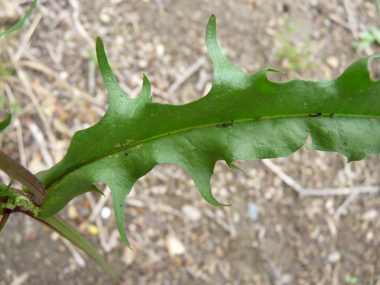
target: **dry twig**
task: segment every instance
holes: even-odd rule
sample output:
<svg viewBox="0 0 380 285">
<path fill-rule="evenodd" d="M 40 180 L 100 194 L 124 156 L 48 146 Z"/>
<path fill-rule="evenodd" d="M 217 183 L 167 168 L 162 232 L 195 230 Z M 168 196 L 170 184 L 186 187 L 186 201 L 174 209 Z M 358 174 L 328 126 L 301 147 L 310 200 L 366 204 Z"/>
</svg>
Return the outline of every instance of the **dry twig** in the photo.
<svg viewBox="0 0 380 285">
<path fill-rule="evenodd" d="M 300 195 L 301 199 L 302 198 L 309 196 L 332 196 L 349 195 L 353 193 L 353 192 L 362 193 L 371 193 L 378 192 L 380 191 L 380 187 L 376 186 L 360 186 L 356 187 L 347 188 L 333 189 L 303 189 Z"/>
<path fill-rule="evenodd" d="M 28 45 L 29 41 L 31 37 L 35 31 L 39 23 L 42 18 L 42 13 L 38 13 L 34 19 L 27 32 L 23 37 L 18 49 L 14 57 L 15 62 L 19 61 L 19 60 L 22 56 Z"/>
<path fill-rule="evenodd" d="M 342 215 L 346 213 L 347 212 L 347 208 L 351 202 L 355 200 L 359 193 L 358 191 L 353 191 L 345 200 L 338 208 L 334 214 L 334 218 L 337 219 Z"/>
<path fill-rule="evenodd" d="M 14 55 L 12 50 L 8 47 L 8 53 L 11 60 L 13 66 L 16 70 L 19 77 L 24 88 L 25 88 L 26 92 L 37 111 L 38 114 L 44 126 L 47 135 L 49 139 L 51 144 L 54 144 L 55 140 L 55 138 L 52 131 L 50 127 L 50 125 L 42 109 L 37 98 L 32 89 L 30 83 L 30 81 L 27 75 L 20 66 L 17 61 L 15 61 Z"/>
<path fill-rule="evenodd" d="M 102 196 L 100 197 L 98 203 L 96 203 L 96 205 L 92 207 L 92 212 L 88 220 L 90 223 L 95 221 L 96 217 L 98 217 L 101 210 L 104 206 L 108 200 L 111 196 L 111 191 L 109 187 L 107 186 L 103 193 L 104 193 L 105 197 L 105 198 Z"/>
<path fill-rule="evenodd" d="M 18 118 L 13 117 L 13 120 L 17 135 L 18 146 L 20 158 L 20 161 L 22 165 L 26 166 L 26 158 L 23 140 L 22 129 L 20 119 Z M 16 100 L 13 94 L 11 89 L 7 83 L 4 83 L 4 87 L 9 101 L 13 103 L 16 103 Z"/>
<path fill-rule="evenodd" d="M 28 126 L 29 129 L 31 133 L 39 148 L 44 162 L 47 167 L 50 168 L 54 165 L 53 159 L 48 150 L 47 147 L 46 141 L 42 132 L 39 128 L 34 122 L 30 122 Z"/>
<path fill-rule="evenodd" d="M 262 160 L 261 160 L 264 164 L 266 166 L 282 180 L 289 186 L 294 189 L 297 193 L 301 195 L 303 188 L 295 181 L 289 176 L 282 171 L 281 168 L 276 165 L 271 161 L 268 159 L 264 159 Z"/>
<path fill-rule="evenodd" d="M 228 224 L 223 220 L 212 212 L 212 211 L 208 209 L 204 211 L 205 215 L 209 218 L 214 221 L 220 226 L 227 232 L 231 234 L 230 232 L 230 228 Z"/>
<path fill-rule="evenodd" d="M 73 245 L 73 244 L 69 242 L 69 241 L 64 238 L 60 237 L 61 240 L 65 245 L 71 253 L 74 259 L 79 267 L 84 267 L 86 266 L 86 262 L 85 261 L 81 256 L 74 246 Z"/>
<path fill-rule="evenodd" d="M 350 28 L 351 31 L 353 35 L 353 37 L 356 41 L 358 38 L 358 22 L 356 17 L 355 16 L 355 7 L 353 7 L 354 3 L 353 2 L 355 1 L 343 0 L 344 4 L 347 14 L 348 21 Z"/>
<path fill-rule="evenodd" d="M 183 73 L 178 77 L 172 85 L 168 88 L 167 93 L 170 95 L 172 95 L 178 88 L 181 85 L 189 78 L 198 70 L 203 66 L 205 65 L 207 61 L 205 57 L 201 57 L 193 64 Z"/>
</svg>

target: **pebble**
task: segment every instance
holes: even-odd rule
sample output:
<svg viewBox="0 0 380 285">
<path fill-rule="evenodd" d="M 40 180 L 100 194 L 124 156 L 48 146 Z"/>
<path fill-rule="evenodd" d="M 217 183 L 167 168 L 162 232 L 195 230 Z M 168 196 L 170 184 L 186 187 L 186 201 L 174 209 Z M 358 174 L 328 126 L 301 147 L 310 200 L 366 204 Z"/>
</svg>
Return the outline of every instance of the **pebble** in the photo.
<svg viewBox="0 0 380 285">
<path fill-rule="evenodd" d="M 158 57 L 162 57 L 165 53 L 165 46 L 162 44 L 157 44 L 155 50 L 156 48 L 156 53 Z"/>
<path fill-rule="evenodd" d="M 184 205 L 183 205 L 181 210 L 190 220 L 195 221 L 199 220 L 202 216 L 202 215 L 201 211 L 197 208 L 191 205 L 186 205 L 188 204 Z"/>
<path fill-rule="evenodd" d="M 108 207 L 103 207 L 100 213 L 101 218 L 106 220 L 107 219 L 111 216 L 111 209 Z"/>
<path fill-rule="evenodd" d="M 54 231 L 51 235 L 51 240 L 53 241 L 57 241 L 59 238 L 59 234 L 55 232 Z"/>
<path fill-rule="evenodd" d="M 224 255 L 223 249 L 219 246 L 217 246 L 215 250 L 215 254 L 218 258 L 222 258 Z"/>
<path fill-rule="evenodd" d="M 369 244 L 374 238 L 374 235 L 372 231 L 368 231 L 370 232 L 367 232 L 366 236 L 366 240 Z"/>
<path fill-rule="evenodd" d="M 118 35 L 117 37 L 116 35 L 115 42 L 116 43 L 120 45 L 124 44 L 125 43 L 125 39 L 122 35 Z"/>
<path fill-rule="evenodd" d="M 336 251 L 333 252 L 328 255 L 328 261 L 331 263 L 336 263 L 340 261 L 341 257 L 341 256 L 340 252 Z"/>
<path fill-rule="evenodd" d="M 146 60 L 141 59 L 139 60 L 138 61 L 138 66 L 141 68 L 146 68 L 148 65 L 148 61 Z"/>
<path fill-rule="evenodd" d="M 248 215 L 251 220 L 255 221 L 257 220 L 259 215 L 259 211 L 257 205 L 254 203 L 249 203 L 248 208 Z"/>
<path fill-rule="evenodd" d="M 371 220 L 377 217 L 378 215 L 378 211 L 374 209 L 371 209 L 371 210 L 363 214 L 363 219 L 367 220 Z"/>
<path fill-rule="evenodd" d="M 110 15 L 106 14 L 107 13 L 103 13 L 98 17 L 100 17 L 100 21 L 105 24 L 106 24 L 110 23 L 111 19 Z"/>
<path fill-rule="evenodd" d="M 90 234 L 94 235 L 97 235 L 99 233 L 99 229 L 94 225 L 90 224 L 87 226 L 87 230 Z"/>
<path fill-rule="evenodd" d="M 16 22 L 19 17 L 19 16 L 17 12 L 16 4 L 12 1 L 6 0 L 2 0 L 4 1 L 0 1 L 0 24 L 10 24 Z"/>
<path fill-rule="evenodd" d="M 180 255 L 184 253 L 185 251 L 185 247 L 181 241 L 177 238 L 175 234 L 171 233 L 169 233 L 166 237 L 166 245 L 168 252 L 170 256 Z"/>
<path fill-rule="evenodd" d="M 68 208 L 68 215 L 69 219 L 73 220 L 78 218 L 79 216 L 79 214 L 75 206 L 73 205 L 69 205 Z"/>
<path fill-rule="evenodd" d="M 326 62 L 328 66 L 335 69 L 339 67 L 339 61 L 337 57 L 333 56 L 329 56 L 326 58 Z"/>
<path fill-rule="evenodd" d="M 121 261 L 128 266 L 132 264 L 136 258 L 137 252 L 138 251 L 134 250 L 133 251 L 127 247 L 125 247 L 123 253 L 121 257 Z"/>
</svg>

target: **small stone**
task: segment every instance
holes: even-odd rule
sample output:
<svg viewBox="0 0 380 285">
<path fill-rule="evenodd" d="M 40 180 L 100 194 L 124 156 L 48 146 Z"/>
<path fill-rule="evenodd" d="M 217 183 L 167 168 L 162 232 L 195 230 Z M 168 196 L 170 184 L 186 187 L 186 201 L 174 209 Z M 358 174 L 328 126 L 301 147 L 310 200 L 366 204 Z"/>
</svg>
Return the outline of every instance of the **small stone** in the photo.
<svg viewBox="0 0 380 285">
<path fill-rule="evenodd" d="M 54 231 L 51 235 L 51 240 L 53 241 L 57 241 L 59 237 L 59 234 L 55 232 Z"/>
<path fill-rule="evenodd" d="M 108 207 L 103 207 L 100 213 L 101 218 L 106 220 L 107 219 L 111 216 L 111 209 Z"/>
<path fill-rule="evenodd" d="M 17 12 L 17 9 L 14 2 L 10 0 L 4 0 L 0 1 L 0 24 L 13 24 L 18 20 L 19 16 Z"/>
<path fill-rule="evenodd" d="M 259 215 L 259 211 L 257 205 L 254 203 L 249 203 L 248 208 L 248 215 L 251 220 L 255 221 L 257 220 Z"/>
<path fill-rule="evenodd" d="M 90 234 L 94 235 L 97 235 L 99 233 L 99 229 L 94 225 L 90 224 L 87 226 L 87 230 Z"/>
<path fill-rule="evenodd" d="M 107 13 L 103 13 L 98 17 L 100 17 L 100 21 L 105 24 L 106 24 L 110 23 L 111 19 L 110 15 L 106 14 Z"/>
<path fill-rule="evenodd" d="M 68 208 L 68 215 L 69 219 L 73 220 L 78 218 L 79 216 L 79 214 L 75 206 L 73 205 L 69 205 Z"/>
<path fill-rule="evenodd" d="M 81 223 L 78 228 L 79 232 L 82 232 L 83 233 L 86 229 L 89 223 L 88 221 L 85 221 Z"/>
<path fill-rule="evenodd" d="M 373 232 L 372 231 L 368 231 L 370 232 L 367 232 L 366 237 L 366 241 L 369 243 L 373 240 L 374 236 Z"/>
<path fill-rule="evenodd" d="M 123 36 L 122 35 L 118 35 L 117 37 L 116 35 L 115 42 L 116 43 L 120 45 L 123 45 L 125 42 L 125 40 Z"/>
<path fill-rule="evenodd" d="M 162 44 L 157 44 L 156 47 L 156 53 L 158 57 L 162 57 L 165 53 L 165 46 Z"/>
<path fill-rule="evenodd" d="M 46 258 L 45 261 L 45 265 L 49 267 L 52 267 L 53 266 L 53 262 Z"/>
<path fill-rule="evenodd" d="M 363 219 L 367 220 L 371 220 L 377 217 L 378 215 L 378 211 L 374 209 L 371 209 L 371 210 L 363 214 Z"/>
<path fill-rule="evenodd" d="M 170 256 L 181 255 L 185 252 L 185 247 L 181 241 L 172 233 L 169 233 L 166 237 L 166 245 Z"/>
<path fill-rule="evenodd" d="M 202 215 L 200 210 L 197 208 L 191 205 L 183 205 L 181 210 L 190 220 L 195 221 L 199 220 L 200 219 Z"/>
<path fill-rule="evenodd" d="M 335 251 L 331 253 L 328 256 L 328 261 L 331 263 L 335 263 L 339 262 L 341 258 L 341 254 L 337 251 Z"/>
<path fill-rule="evenodd" d="M 133 251 L 127 247 L 126 248 L 125 246 L 124 251 L 121 257 L 121 261 L 128 266 L 132 264 L 136 258 L 137 253 L 136 250 L 133 250 Z"/>
<path fill-rule="evenodd" d="M 215 250 L 215 254 L 218 258 L 222 258 L 224 255 L 223 249 L 219 246 L 217 246 Z"/>
<path fill-rule="evenodd" d="M 334 69 L 338 68 L 339 66 L 339 61 L 337 57 L 333 56 L 330 56 L 326 58 L 326 62 L 328 66 Z"/>
<path fill-rule="evenodd" d="M 146 68 L 148 65 L 148 61 L 147 60 L 139 59 L 141 60 L 137 60 L 139 61 L 137 62 L 139 67 L 142 68 Z"/>
</svg>

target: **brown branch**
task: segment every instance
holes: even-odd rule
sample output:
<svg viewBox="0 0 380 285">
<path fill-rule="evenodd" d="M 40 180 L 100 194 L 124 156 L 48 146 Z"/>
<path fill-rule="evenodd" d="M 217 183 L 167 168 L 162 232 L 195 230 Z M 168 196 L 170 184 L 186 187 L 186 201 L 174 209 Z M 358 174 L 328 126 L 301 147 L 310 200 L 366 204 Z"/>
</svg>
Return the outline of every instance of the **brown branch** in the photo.
<svg viewBox="0 0 380 285">
<path fill-rule="evenodd" d="M 15 160 L 2 151 L 0 149 L 0 169 L 1 169 L 10 176 L 20 182 L 30 190 L 34 195 L 34 204 L 38 206 L 42 205 L 46 198 L 46 191 L 44 186 L 35 175 L 34 175 L 27 169 Z"/>
<path fill-rule="evenodd" d="M 4 208 L 6 209 L 3 209 L 3 214 L 2 218 L 0 222 L 0 232 L 1 232 L 5 225 L 9 217 L 11 212 L 13 211 L 9 209 Z"/>
</svg>

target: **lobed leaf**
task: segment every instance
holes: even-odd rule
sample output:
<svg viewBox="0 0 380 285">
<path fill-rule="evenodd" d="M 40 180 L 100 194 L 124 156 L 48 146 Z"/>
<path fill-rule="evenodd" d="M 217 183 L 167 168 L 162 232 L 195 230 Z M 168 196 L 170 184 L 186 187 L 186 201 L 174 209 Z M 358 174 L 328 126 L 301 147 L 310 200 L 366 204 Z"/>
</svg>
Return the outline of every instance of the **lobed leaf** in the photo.
<svg viewBox="0 0 380 285">
<path fill-rule="evenodd" d="M 212 195 L 210 183 L 215 163 L 224 159 L 231 168 L 237 168 L 232 161 L 239 159 L 253 161 L 261 159 L 287 156 L 303 146 L 309 133 L 313 140 L 310 150 L 334 151 L 345 155 L 349 161 L 358 160 L 380 152 L 380 83 L 371 79 L 368 67 L 369 60 L 380 56 L 365 57 L 351 65 L 339 78 L 329 81 L 313 81 L 294 80 L 283 83 L 273 82 L 268 79 L 267 72 L 276 70 L 267 68 L 252 74 L 247 74 L 227 60 L 221 52 L 216 40 L 216 20 L 213 14 L 207 25 L 206 42 L 214 67 L 214 77 L 212 89 L 206 96 L 196 101 L 180 106 L 152 103 L 151 86 L 149 80 L 144 76 L 142 92 L 138 98 L 132 100 L 122 92 L 109 66 L 101 39 L 97 38 L 96 47 L 99 66 L 110 97 L 109 107 L 104 117 L 93 127 L 76 133 L 63 160 L 52 168 L 37 175 L 47 188 L 47 198 L 38 217 L 48 218 L 63 208 L 72 198 L 88 191 L 97 190 L 93 183 L 99 181 L 109 184 L 112 193 L 118 228 L 125 243 L 129 245 L 124 229 L 124 203 L 135 182 L 158 164 L 171 162 L 183 167 L 191 176 L 203 197 L 213 205 L 222 205 Z"/>
</svg>

